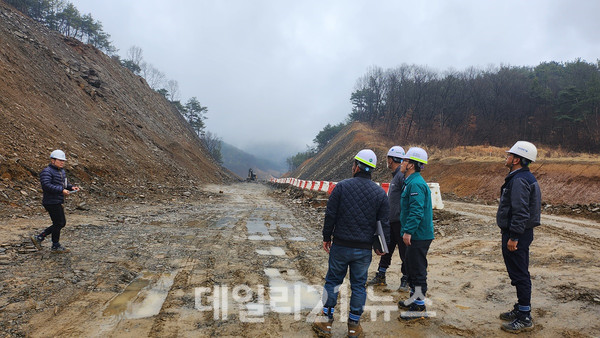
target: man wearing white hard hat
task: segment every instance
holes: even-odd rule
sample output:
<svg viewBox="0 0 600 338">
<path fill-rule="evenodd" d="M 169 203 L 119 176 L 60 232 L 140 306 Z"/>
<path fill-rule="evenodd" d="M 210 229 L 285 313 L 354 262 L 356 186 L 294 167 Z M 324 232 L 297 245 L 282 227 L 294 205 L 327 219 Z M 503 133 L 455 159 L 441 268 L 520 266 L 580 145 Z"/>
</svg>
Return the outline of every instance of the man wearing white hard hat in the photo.
<svg viewBox="0 0 600 338">
<path fill-rule="evenodd" d="M 507 153 L 505 166 L 509 168 L 509 172 L 502 187 L 499 205 L 496 218 L 502 234 L 502 252 L 506 268 L 511 280 L 511 285 L 516 287 L 518 301 L 510 311 L 500 314 L 500 319 L 508 321 L 501 326 L 503 330 L 514 333 L 534 330 L 531 312 L 531 281 L 528 269 L 529 265 L 529 247 L 533 240 L 533 228 L 540 225 L 541 205 L 541 192 L 537 181 L 529 169 L 529 164 L 537 159 L 537 148 L 532 143 L 525 141 L 517 141 Z"/>
<path fill-rule="evenodd" d="M 388 191 L 388 195 L 390 206 L 390 246 L 388 246 L 389 252 L 381 256 L 377 273 L 366 285 L 383 286 L 387 285 L 386 280 L 386 272 L 391 264 L 393 254 L 397 245 L 398 251 L 401 261 L 401 270 L 402 276 L 399 291 L 408 291 L 408 277 L 406 269 L 405 260 L 406 246 L 400 234 L 401 227 L 400 218 L 400 202 L 402 191 L 404 184 L 404 175 L 400 169 L 405 153 L 404 149 L 400 146 L 392 146 L 387 153 L 387 167 L 391 172 L 393 177 L 390 183 Z"/>
<path fill-rule="evenodd" d="M 407 320 L 415 318 L 423 318 L 428 317 L 425 302 L 426 293 L 428 289 L 427 280 L 427 253 L 434 237 L 433 212 L 430 189 L 420 173 L 428 161 L 428 156 L 424 148 L 412 147 L 405 154 L 400 169 L 405 177 L 404 187 L 401 197 L 400 217 L 402 238 L 406 246 L 405 264 L 408 275 L 408 282 L 410 289 L 410 299 L 398 301 L 398 307 L 406 311 L 401 312 L 399 319 Z"/>
<path fill-rule="evenodd" d="M 64 197 L 80 189 L 78 186 L 73 186 L 68 182 L 64 168 L 66 160 L 65 153 L 61 150 L 54 150 L 50 156 L 50 164 L 40 172 L 40 180 L 43 192 L 42 204 L 49 214 L 52 222 L 51 226 L 47 228 L 39 234 L 31 237 L 31 241 L 38 250 L 42 249 L 41 245 L 46 236 L 51 235 L 52 241 L 51 253 L 64 253 L 70 251 L 59 243 L 61 230 L 66 224 L 66 220 L 63 207 Z"/>
<path fill-rule="evenodd" d="M 373 236 L 376 231 L 378 221 L 381 222 L 385 237 L 389 239 L 389 205 L 387 195 L 383 189 L 371 180 L 371 172 L 376 168 L 377 158 L 374 152 L 369 149 L 362 149 L 354 158 L 352 166 L 352 178 L 343 180 L 336 185 L 329 198 L 327 205 L 323 229 L 323 249 L 329 254 L 328 269 L 325 281 L 323 296 L 323 310 L 313 324 L 313 329 L 319 336 L 330 336 L 333 323 L 334 307 L 336 306 L 339 289 L 348 271 L 351 287 L 350 310 L 348 316 L 348 337 L 358 337 L 364 335 L 359 321 L 364 309 L 367 295 L 366 288 L 369 267 L 372 257 Z M 378 255 L 384 254 L 376 251 Z"/>
</svg>

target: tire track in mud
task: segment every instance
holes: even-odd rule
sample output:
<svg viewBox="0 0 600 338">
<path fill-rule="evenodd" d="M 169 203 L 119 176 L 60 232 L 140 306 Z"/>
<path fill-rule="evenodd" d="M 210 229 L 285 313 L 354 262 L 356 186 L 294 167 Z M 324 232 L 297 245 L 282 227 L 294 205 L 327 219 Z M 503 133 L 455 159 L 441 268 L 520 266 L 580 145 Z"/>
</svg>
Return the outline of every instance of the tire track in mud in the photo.
<svg viewBox="0 0 600 338">
<path fill-rule="evenodd" d="M 542 214 L 541 219 L 541 226 L 536 227 L 536 231 L 541 231 L 555 234 L 571 241 L 587 244 L 595 248 L 600 248 L 600 223 L 594 221 L 582 219 L 575 219 L 568 217 Z M 496 216 L 497 206 L 493 206 L 451 201 L 444 201 L 445 205 L 445 210 L 463 215 L 471 218 L 483 220 L 495 224 L 496 220 Z"/>
<path fill-rule="evenodd" d="M 220 235 L 214 235 L 212 246 L 220 247 L 227 241 L 234 243 L 238 255 L 230 254 L 226 258 L 212 251 L 210 257 L 215 263 L 211 271 L 204 271 L 205 280 L 201 280 L 198 272 L 194 285 L 228 286 L 230 291 L 237 286 L 243 286 L 254 293 L 250 302 L 263 306 L 264 312 L 260 319 L 263 323 L 248 323 L 241 319 L 241 312 L 247 312 L 247 304 L 237 303 L 229 298 L 230 303 L 228 321 L 212 313 L 203 315 L 203 323 L 198 323 L 197 327 L 202 327 L 208 335 L 246 335 L 250 328 L 253 335 L 266 335 L 272 332 L 288 332 L 293 324 L 292 316 L 273 311 L 269 306 L 271 300 L 269 290 L 272 280 L 267 271 L 279 274 L 286 280 L 292 276 L 295 281 L 315 281 L 316 269 L 307 261 L 305 253 L 316 248 L 304 249 L 314 243 L 319 234 L 314 230 L 303 227 L 304 220 L 296 218 L 288 208 L 268 197 L 266 193 L 268 189 L 262 186 L 258 192 L 254 189 L 236 191 L 242 195 L 227 202 L 229 209 L 237 210 L 238 218 L 233 228 L 223 228 Z M 265 288 L 261 300 L 257 293 L 257 287 Z M 230 271 L 226 276 L 219 276 L 218 270 Z M 224 212 L 220 217 L 229 217 Z M 302 241 L 301 234 L 306 237 Z M 294 270 L 300 273 L 294 275 Z"/>
</svg>

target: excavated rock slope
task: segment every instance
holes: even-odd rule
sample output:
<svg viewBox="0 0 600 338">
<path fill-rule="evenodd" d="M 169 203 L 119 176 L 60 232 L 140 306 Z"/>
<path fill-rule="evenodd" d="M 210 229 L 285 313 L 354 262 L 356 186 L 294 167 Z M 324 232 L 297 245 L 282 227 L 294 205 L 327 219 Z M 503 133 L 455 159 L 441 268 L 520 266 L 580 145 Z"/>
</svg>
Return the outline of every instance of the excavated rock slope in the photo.
<svg viewBox="0 0 600 338">
<path fill-rule="evenodd" d="M 103 194 L 126 194 L 137 189 L 143 191 L 153 187 L 159 189 L 176 185 L 223 181 L 231 178 L 232 174 L 212 163 L 200 141 L 181 116 L 162 96 L 151 89 L 143 79 L 124 68 L 118 62 L 91 46 L 61 35 L 31 20 L 0 1 L 0 133 L 0 206 L 23 207 L 33 203 L 29 197 L 40 194 L 36 176 L 49 161 L 49 154 L 54 149 L 64 149 L 69 160 L 66 167 L 71 181 L 81 184 L 90 195 Z"/>
</svg>

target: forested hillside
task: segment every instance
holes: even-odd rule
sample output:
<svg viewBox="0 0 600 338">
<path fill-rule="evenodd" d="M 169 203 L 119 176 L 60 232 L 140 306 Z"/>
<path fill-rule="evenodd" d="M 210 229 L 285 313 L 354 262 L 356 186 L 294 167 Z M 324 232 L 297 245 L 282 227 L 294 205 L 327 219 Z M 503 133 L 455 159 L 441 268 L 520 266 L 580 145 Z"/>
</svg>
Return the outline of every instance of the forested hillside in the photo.
<svg viewBox="0 0 600 338">
<path fill-rule="evenodd" d="M 415 142 L 442 147 L 486 144 L 500 146 L 506 146 L 519 139 L 528 140 L 535 143 L 579 151 L 600 151 L 600 62 L 590 63 L 580 60 L 569 62 L 544 62 L 535 67 L 503 66 L 482 70 L 471 68 L 464 71 L 448 71 L 441 73 L 417 65 L 404 65 L 390 69 L 374 67 L 358 80 L 355 91 L 351 95 L 353 110 L 349 117 L 351 121 L 366 121 L 400 143 Z"/>
</svg>

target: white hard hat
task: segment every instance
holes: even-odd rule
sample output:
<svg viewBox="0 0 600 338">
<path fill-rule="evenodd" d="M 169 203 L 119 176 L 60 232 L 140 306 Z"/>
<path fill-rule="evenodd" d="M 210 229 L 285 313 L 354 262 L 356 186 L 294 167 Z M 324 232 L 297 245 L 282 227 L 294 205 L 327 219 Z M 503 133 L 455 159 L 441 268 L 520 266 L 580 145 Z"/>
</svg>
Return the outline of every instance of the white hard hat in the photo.
<svg viewBox="0 0 600 338">
<path fill-rule="evenodd" d="M 403 158 L 401 157 L 405 155 L 405 150 L 400 146 L 394 146 L 390 148 L 387 154 L 388 157 L 392 157 Z"/>
<path fill-rule="evenodd" d="M 66 161 L 66 157 L 65 153 L 61 150 L 53 150 L 50 156 L 51 159 L 56 159 Z"/>
<path fill-rule="evenodd" d="M 520 156 L 529 160 L 535 163 L 537 156 L 537 148 L 532 143 L 525 141 L 518 141 L 506 152 Z"/>
<path fill-rule="evenodd" d="M 368 149 L 364 149 L 360 151 L 359 151 L 357 155 L 353 158 L 364 164 L 372 168 L 376 168 L 377 159 L 376 155 L 372 150 Z"/>
<path fill-rule="evenodd" d="M 421 148 L 417 147 L 411 147 L 402 158 L 405 159 L 413 160 L 420 163 L 427 164 L 428 158 L 428 156 L 425 150 Z"/>
</svg>

